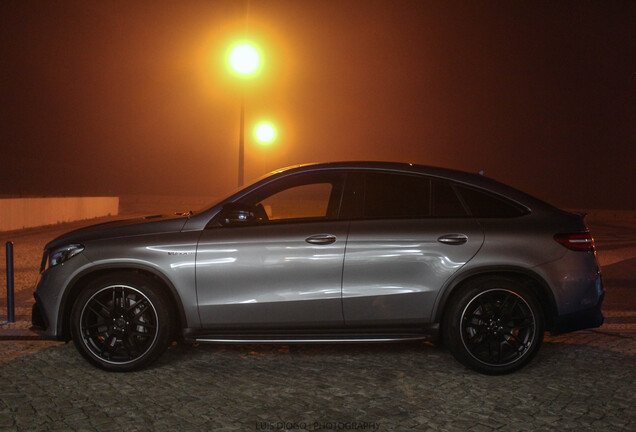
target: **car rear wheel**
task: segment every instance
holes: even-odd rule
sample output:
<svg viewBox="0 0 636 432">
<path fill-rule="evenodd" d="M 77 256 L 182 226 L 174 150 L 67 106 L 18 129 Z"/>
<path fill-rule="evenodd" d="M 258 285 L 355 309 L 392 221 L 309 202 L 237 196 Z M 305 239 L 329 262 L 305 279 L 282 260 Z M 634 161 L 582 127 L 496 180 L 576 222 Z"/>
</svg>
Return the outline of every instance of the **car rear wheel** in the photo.
<svg viewBox="0 0 636 432">
<path fill-rule="evenodd" d="M 141 368 L 156 360 L 166 349 L 170 341 L 170 314 L 165 300 L 153 282 L 148 278 L 132 273 L 119 272 L 96 279 L 80 293 L 73 306 L 71 314 L 71 334 L 75 345 L 81 354 L 96 366 L 112 371 L 129 371 Z"/>
<path fill-rule="evenodd" d="M 533 294 L 526 288 L 514 280 L 501 277 L 485 277 L 470 282 L 466 289 L 452 299 L 445 315 L 444 326 L 444 338 L 456 359 L 466 366 L 479 372 L 492 375 L 509 373 L 518 370 L 529 362 L 536 354 L 543 340 L 544 324 L 540 305 Z"/>
</svg>

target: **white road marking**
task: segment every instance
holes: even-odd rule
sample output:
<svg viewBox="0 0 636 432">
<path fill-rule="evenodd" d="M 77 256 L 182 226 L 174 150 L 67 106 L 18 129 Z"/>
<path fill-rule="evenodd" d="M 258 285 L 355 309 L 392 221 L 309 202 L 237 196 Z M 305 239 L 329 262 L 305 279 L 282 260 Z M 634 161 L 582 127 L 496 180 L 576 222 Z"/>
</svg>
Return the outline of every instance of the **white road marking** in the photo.
<svg viewBox="0 0 636 432">
<path fill-rule="evenodd" d="M 609 323 L 611 324 L 605 324 L 601 327 L 598 329 L 602 331 L 627 332 L 636 332 L 636 323 L 620 324 L 613 324 Z"/>
<path fill-rule="evenodd" d="M 605 251 L 599 250 L 597 253 L 598 260 L 601 267 L 601 272 L 603 266 L 607 266 L 632 259 L 632 258 L 636 258 L 636 247 L 630 247 L 626 248 L 623 248 Z"/>
<path fill-rule="evenodd" d="M 606 318 L 615 317 L 636 317 L 636 310 L 628 311 L 630 310 L 602 310 L 603 314 Z"/>
</svg>

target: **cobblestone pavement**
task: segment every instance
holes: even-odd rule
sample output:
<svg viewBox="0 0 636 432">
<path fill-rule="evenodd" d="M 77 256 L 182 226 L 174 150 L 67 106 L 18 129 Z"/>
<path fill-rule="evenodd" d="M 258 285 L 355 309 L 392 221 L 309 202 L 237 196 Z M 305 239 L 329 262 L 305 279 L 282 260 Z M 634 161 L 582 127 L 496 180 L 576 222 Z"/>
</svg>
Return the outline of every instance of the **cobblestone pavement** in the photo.
<svg viewBox="0 0 636 432">
<path fill-rule="evenodd" d="M 615 246 L 608 241 L 615 238 L 611 229 L 601 233 L 601 251 L 619 251 L 607 261 L 608 291 L 606 314 L 610 323 L 597 330 L 582 331 L 556 337 L 548 336 L 536 359 L 521 371 L 507 376 L 491 377 L 471 372 L 455 361 L 447 350 L 427 343 L 320 345 L 175 345 L 149 369 L 127 374 L 108 373 L 90 366 L 70 344 L 33 340 L 0 340 L 0 431 L 35 431 L 58 430 L 96 431 L 263 430 L 499 431 L 636 431 L 636 344 L 633 265 L 633 239 Z M 16 249 L 22 254 L 16 258 L 19 293 L 16 324 L 0 326 L 0 336 L 26 334 L 33 269 L 37 269 L 42 243 L 37 230 L 17 238 Z"/>
<path fill-rule="evenodd" d="M 636 344 L 634 338 L 584 331 L 566 337 L 548 338 L 535 361 L 519 372 L 508 376 L 490 377 L 473 373 L 458 364 L 445 349 L 422 343 L 276 346 L 272 345 L 209 345 L 172 347 L 151 369 L 127 374 L 107 373 L 91 366 L 79 356 L 72 345 L 38 341 L 2 342 L 0 412 L 0 431 L 83 430 L 115 431 L 236 430 L 303 430 L 328 430 L 509 431 L 636 431 L 634 380 L 636 373 Z"/>
</svg>

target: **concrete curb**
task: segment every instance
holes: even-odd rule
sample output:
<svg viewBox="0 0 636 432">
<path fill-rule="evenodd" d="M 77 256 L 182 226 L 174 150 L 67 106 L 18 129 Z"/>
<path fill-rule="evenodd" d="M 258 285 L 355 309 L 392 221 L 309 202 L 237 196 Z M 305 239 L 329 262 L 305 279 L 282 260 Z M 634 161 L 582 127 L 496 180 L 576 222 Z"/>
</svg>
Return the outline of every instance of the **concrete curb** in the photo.
<svg viewBox="0 0 636 432">
<path fill-rule="evenodd" d="M 31 322 L 24 317 L 20 316 L 16 317 L 16 322 L 8 324 L 6 315 L 4 316 L 0 316 L 0 341 L 7 340 L 45 340 L 42 336 L 30 329 L 32 325 Z"/>
</svg>

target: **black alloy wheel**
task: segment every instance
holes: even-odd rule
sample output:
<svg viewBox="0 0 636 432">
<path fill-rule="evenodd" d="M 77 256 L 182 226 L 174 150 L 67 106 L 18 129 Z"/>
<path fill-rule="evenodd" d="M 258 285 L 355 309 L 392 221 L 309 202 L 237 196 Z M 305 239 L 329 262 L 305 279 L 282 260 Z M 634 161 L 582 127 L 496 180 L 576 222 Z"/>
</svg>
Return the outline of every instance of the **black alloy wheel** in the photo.
<svg viewBox="0 0 636 432">
<path fill-rule="evenodd" d="M 462 295 L 454 299 L 446 316 L 444 333 L 452 353 L 460 362 L 473 369 L 486 374 L 502 374 L 517 370 L 529 362 L 539 349 L 543 339 L 544 326 L 540 306 L 532 294 L 514 281 L 502 278 L 488 278 L 474 281 Z"/>
<path fill-rule="evenodd" d="M 479 361 L 492 366 L 498 366 L 510 364 L 522 357 L 530 347 L 535 336 L 535 318 L 531 309 L 524 299 L 514 292 L 502 289 L 493 289 L 479 294 L 471 300 L 462 313 L 461 322 L 461 334 L 462 342 L 469 353 Z"/>
<path fill-rule="evenodd" d="M 150 281 L 136 274 L 121 274 L 98 279 L 80 294 L 74 305 L 72 312 L 71 332 L 75 345 L 82 354 L 94 364 L 105 369 L 115 371 L 127 371 L 140 368 L 155 360 L 167 347 L 169 340 L 169 315 L 164 300 Z"/>
</svg>

